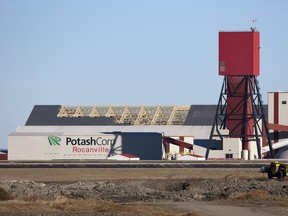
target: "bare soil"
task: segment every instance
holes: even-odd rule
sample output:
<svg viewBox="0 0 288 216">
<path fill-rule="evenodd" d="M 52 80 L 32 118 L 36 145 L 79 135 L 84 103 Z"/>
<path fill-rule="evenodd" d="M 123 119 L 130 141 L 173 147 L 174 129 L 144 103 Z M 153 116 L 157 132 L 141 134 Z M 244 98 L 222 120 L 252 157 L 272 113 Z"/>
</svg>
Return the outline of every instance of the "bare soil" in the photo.
<svg viewBox="0 0 288 216">
<path fill-rule="evenodd" d="M 182 168 L 174 169 L 165 168 L 161 169 L 130 168 L 122 169 L 91 169 L 87 168 L 77 169 L 52 169 L 46 169 L 36 168 L 32 169 L 18 168 L 1 168 L 0 173 L 0 215 L 91 215 L 184 215 L 188 216 L 231 215 L 244 215 L 248 216 L 259 215 L 287 215 L 288 209 L 288 178 L 280 180 L 275 179 L 270 180 L 257 169 L 212 169 L 208 168 L 202 169 L 186 169 Z"/>
</svg>

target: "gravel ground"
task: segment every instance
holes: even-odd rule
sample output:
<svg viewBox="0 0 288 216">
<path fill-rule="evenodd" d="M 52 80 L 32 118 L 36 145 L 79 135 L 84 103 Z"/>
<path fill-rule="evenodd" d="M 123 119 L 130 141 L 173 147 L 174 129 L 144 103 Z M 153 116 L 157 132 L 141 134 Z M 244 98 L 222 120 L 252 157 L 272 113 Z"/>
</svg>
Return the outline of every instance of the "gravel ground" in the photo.
<svg viewBox="0 0 288 216">
<path fill-rule="evenodd" d="M 232 204 L 236 206 L 243 206 L 256 205 L 260 208 L 280 206 L 282 208 L 276 208 L 278 215 L 288 211 L 288 179 L 279 180 L 275 179 L 271 180 L 257 171 L 250 171 L 253 175 L 249 174 L 245 175 L 245 170 L 234 170 L 234 174 L 230 171 L 221 170 L 222 176 L 218 174 L 218 178 L 206 172 L 199 178 L 199 174 L 194 179 L 190 174 L 185 177 L 173 176 L 160 174 L 161 178 L 157 177 L 153 177 L 149 178 L 148 174 L 143 174 L 143 177 L 131 178 L 134 174 L 126 173 L 126 177 L 112 178 L 111 179 L 107 176 L 93 180 L 81 180 L 81 177 L 73 179 L 64 179 L 61 181 L 39 181 L 36 177 L 34 181 L 30 174 L 25 178 L 11 180 L 11 176 L 4 180 L 3 174 L 0 183 L 0 199 L 3 204 L 27 202 L 40 202 L 38 201 L 52 202 L 64 200 L 99 200 L 115 204 L 123 204 L 147 206 L 159 203 L 163 207 L 167 203 L 166 208 L 171 208 L 173 203 L 202 203 L 208 203 L 221 205 Z M 52 215 L 134 215 L 129 213 L 112 213 L 104 210 L 101 214 L 95 210 L 93 213 L 80 211 L 76 212 L 71 210 L 51 213 L 36 213 L 31 209 L 26 212 L 10 212 L 11 215 Z M 182 212 L 179 209 L 175 212 L 180 212 L 180 215 L 210 215 L 206 212 L 195 213 L 193 209 L 185 208 Z M 7 211 L 0 209 L 3 212 L 7 215 Z M 145 215 L 145 213 L 140 213 L 137 215 Z"/>
<path fill-rule="evenodd" d="M 2 188 L 10 194 L 21 199 L 33 199 L 44 198 L 48 200 L 54 200 L 63 197 L 71 199 L 98 199 L 116 202 L 141 202 L 186 201 L 213 201 L 227 198 L 231 198 L 235 195 L 242 193 L 247 193 L 255 191 L 260 191 L 268 196 L 286 198 L 288 197 L 288 181 L 284 180 L 283 181 L 263 179 L 240 179 L 232 177 L 228 177 L 223 179 L 205 179 L 201 180 L 197 179 L 171 180 L 133 180 L 111 181 L 93 181 L 66 183 L 53 182 L 49 183 L 44 183 L 24 180 L 0 181 L 0 188 Z"/>
</svg>

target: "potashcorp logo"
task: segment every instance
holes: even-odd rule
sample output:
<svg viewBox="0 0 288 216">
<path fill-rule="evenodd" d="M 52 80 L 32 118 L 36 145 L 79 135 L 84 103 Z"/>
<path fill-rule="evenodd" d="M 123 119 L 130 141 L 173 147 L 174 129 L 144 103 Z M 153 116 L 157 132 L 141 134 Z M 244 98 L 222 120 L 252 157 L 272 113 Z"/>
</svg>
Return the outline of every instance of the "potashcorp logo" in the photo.
<svg viewBox="0 0 288 216">
<path fill-rule="evenodd" d="M 48 136 L 48 140 L 50 145 L 60 145 L 61 138 L 56 136 Z"/>
</svg>

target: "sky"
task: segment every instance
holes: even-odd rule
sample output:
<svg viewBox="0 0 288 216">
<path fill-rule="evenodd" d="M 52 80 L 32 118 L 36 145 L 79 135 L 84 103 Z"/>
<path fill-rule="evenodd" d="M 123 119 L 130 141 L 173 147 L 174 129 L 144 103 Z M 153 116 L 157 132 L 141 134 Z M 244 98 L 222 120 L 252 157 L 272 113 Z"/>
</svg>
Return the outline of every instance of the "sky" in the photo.
<svg viewBox="0 0 288 216">
<path fill-rule="evenodd" d="M 260 33 L 261 49 L 259 82 L 264 103 L 267 103 L 267 92 L 280 91 L 288 91 L 288 61 L 287 57 L 288 45 L 288 30 L 287 26 L 288 16 L 288 0 L 268 0 L 176 0 L 34 0 L 0 0 L 0 72 L 1 76 L 0 93 L 1 108 L 0 115 L 0 148 L 7 148 L 7 136 L 18 127 L 25 125 L 34 105 L 172 105 L 217 104 L 223 77 L 218 76 L 218 32 L 222 30 L 233 31 L 249 31 L 253 20 L 257 19 L 254 25 Z"/>
</svg>

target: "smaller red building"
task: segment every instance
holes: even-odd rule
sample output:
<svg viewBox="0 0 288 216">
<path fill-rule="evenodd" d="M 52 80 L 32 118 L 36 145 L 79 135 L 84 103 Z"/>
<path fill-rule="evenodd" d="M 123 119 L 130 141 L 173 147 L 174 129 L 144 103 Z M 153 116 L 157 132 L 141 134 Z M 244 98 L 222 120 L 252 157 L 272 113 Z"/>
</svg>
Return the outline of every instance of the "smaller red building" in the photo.
<svg viewBox="0 0 288 216">
<path fill-rule="evenodd" d="M 0 153 L 0 160 L 7 160 L 7 153 L 1 152 Z"/>
</svg>

